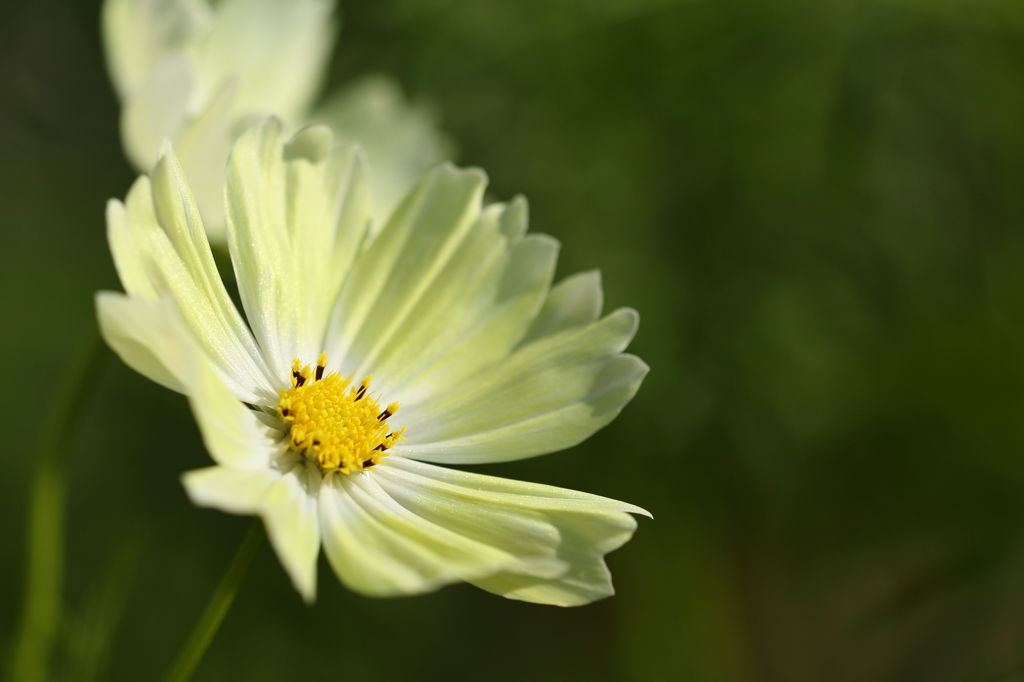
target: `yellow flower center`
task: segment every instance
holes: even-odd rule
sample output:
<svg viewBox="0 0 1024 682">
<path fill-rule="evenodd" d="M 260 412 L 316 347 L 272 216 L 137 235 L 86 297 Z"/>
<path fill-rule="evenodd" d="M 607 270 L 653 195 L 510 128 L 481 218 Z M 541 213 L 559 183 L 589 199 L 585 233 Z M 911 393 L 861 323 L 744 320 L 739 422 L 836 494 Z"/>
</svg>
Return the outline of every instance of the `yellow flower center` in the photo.
<svg viewBox="0 0 1024 682">
<path fill-rule="evenodd" d="M 371 377 L 367 376 L 357 385 L 352 384 L 353 375 L 344 378 L 334 372 L 324 375 L 327 362 L 326 354 L 321 354 L 316 367 L 302 366 L 299 359 L 294 360 L 291 378 L 291 388 L 279 391 L 278 415 L 290 426 L 290 447 L 297 452 L 305 452 L 315 459 L 323 470 L 338 471 L 345 474 L 366 470 L 380 463 L 387 450 L 404 437 L 405 427 L 393 431 L 388 428 L 388 420 L 399 408 L 399 403 L 390 403 L 383 409 L 369 393 Z"/>
</svg>

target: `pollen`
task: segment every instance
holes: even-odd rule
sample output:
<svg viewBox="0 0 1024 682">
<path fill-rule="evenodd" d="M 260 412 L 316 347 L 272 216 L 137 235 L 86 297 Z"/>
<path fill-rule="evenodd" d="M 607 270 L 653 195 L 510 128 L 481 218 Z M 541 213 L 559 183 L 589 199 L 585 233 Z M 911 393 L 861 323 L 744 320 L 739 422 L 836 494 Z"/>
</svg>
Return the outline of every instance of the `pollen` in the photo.
<svg viewBox="0 0 1024 682">
<path fill-rule="evenodd" d="M 304 453 L 316 460 L 323 471 L 338 471 L 345 474 L 367 470 L 382 463 L 388 449 L 404 438 L 405 427 L 395 430 L 388 426 L 388 420 L 399 410 L 399 404 L 394 402 L 382 407 L 370 392 L 371 375 L 355 385 L 352 380 L 354 375 L 343 377 L 334 372 L 326 373 L 327 354 L 321 354 L 315 367 L 303 366 L 299 359 L 294 360 L 291 375 L 291 388 L 279 391 L 278 415 L 289 425 L 290 447 L 297 452 Z"/>
</svg>

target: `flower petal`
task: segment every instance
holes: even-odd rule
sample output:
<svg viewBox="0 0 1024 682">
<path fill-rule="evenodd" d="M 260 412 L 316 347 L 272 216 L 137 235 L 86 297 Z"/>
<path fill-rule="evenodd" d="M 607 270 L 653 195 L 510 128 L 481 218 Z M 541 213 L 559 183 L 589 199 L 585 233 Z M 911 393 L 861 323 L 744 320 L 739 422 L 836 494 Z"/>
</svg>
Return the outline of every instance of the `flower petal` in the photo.
<svg viewBox="0 0 1024 682">
<path fill-rule="evenodd" d="M 274 117 L 242 134 L 235 146 L 228 165 L 227 192 L 229 242 L 241 298 L 254 332 L 275 375 L 283 382 L 289 377 L 292 360 L 298 357 L 310 363 L 324 350 L 323 338 L 332 304 L 362 244 L 369 222 L 369 201 L 359 153 L 354 146 L 333 151 L 330 130 L 320 126 L 303 129 L 289 142 L 285 142 L 283 124 Z"/>
<path fill-rule="evenodd" d="M 382 232 L 368 249 L 361 254 L 339 296 L 327 335 L 326 350 L 329 356 L 348 372 L 361 365 L 364 358 L 374 356 L 409 316 L 416 313 L 416 307 L 427 290 L 444 269 L 477 218 L 486 178 L 480 170 L 460 170 L 446 164 L 432 171 L 397 208 Z"/>
<path fill-rule="evenodd" d="M 227 82 L 199 114 L 189 118 L 182 130 L 173 139 L 174 148 L 189 183 L 209 239 L 215 244 L 223 244 L 225 240 L 224 225 L 224 177 L 228 156 L 232 146 L 235 121 L 230 117 L 236 92 L 237 80 Z"/>
<path fill-rule="evenodd" d="M 316 562 L 320 547 L 317 505 L 321 476 L 319 470 L 296 457 L 283 460 L 291 462 L 291 468 L 279 473 L 271 469 L 257 470 L 241 470 L 225 466 L 216 466 L 187 472 L 181 479 L 191 500 L 197 505 L 215 508 L 230 513 L 259 515 L 263 520 L 271 543 L 295 587 L 307 602 L 314 602 L 316 591 Z"/>
<path fill-rule="evenodd" d="M 159 157 L 162 140 L 176 137 L 186 124 L 189 98 L 195 83 L 195 76 L 191 63 L 184 54 L 176 53 L 166 57 L 157 65 L 139 87 L 125 100 L 120 120 L 121 136 L 126 156 L 138 170 L 150 169 Z"/>
<path fill-rule="evenodd" d="M 497 204 L 490 206 L 482 213 L 446 265 L 416 304 L 415 311 L 387 338 L 381 337 L 355 370 L 358 376 L 372 372 L 380 377 L 379 389 L 407 404 L 430 399 L 445 392 L 468 376 L 508 354 L 522 336 L 543 302 L 553 276 L 558 248 L 557 242 L 544 235 L 522 236 L 526 222 L 526 202 L 518 198 L 509 205 Z"/>
<path fill-rule="evenodd" d="M 237 398 L 253 404 L 276 404 L 276 385 L 249 330 L 231 301 L 217 271 L 198 212 L 179 165 L 167 146 L 154 171 L 152 182 L 143 176 L 136 181 L 127 198 L 128 227 L 116 220 L 110 229 L 111 247 L 120 270 L 129 276 L 123 282 L 129 294 L 166 297 L 173 301 L 185 325 Z M 137 265 L 122 266 L 134 260 L 143 264 L 149 285 L 141 286 Z"/>
<path fill-rule="evenodd" d="M 383 490 L 375 473 L 328 476 L 321 490 L 320 503 L 321 526 L 325 553 L 339 578 L 351 589 L 370 596 L 387 597 L 427 592 L 449 583 L 487 575 L 518 565 L 521 559 L 504 548 L 476 540 L 457 531 L 431 522 L 401 506 Z M 535 572 L 557 574 L 566 570 L 563 565 L 546 557 L 531 557 L 529 564 Z"/>
<path fill-rule="evenodd" d="M 359 143 L 366 152 L 372 180 L 373 213 L 375 233 L 380 231 L 396 205 L 429 170 L 439 163 L 451 157 L 453 144 L 437 128 L 436 118 L 430 110 L 406 101 L 397 82 L 393 78 L 374 74 L 348 85 L 313 112 L 309 121 L 329 125 L 339 141 Z"/>
<path fill-rule="evenodd" d="M 109 70 L 118 93 L 123 98 L 130 96 L 143 82 L 153 69 L 164 57 L 178 50 L 190 40 L 200 34 L 211 18 L 210 6 L 203 0 L 104 0 L 102 11 L 102 24 L 104 45 Z M 159 147 L 153 147 L 154 154 Z"/>
<path fill-rule="evenodd" d="M 295 123 L 314 97 L 321 81 L 333 41 L 335 25 L 331 18 L 334 3 L 328 0 L 223 0 L 216 5 L 216 18 L 202 39 L 190 45 L 190 52 L 197 65 L 199 102 L 206 102 L 229 79 L 238 78 L 237 115 L 264 115 L 273 113 Z"/>
<path fill-rule="evenodd" d="M 394 453 L 415 459 L 446 463 L 482 463 L 520 459 L 572 447 L 611 421 L 636 392 L 649 367 L 633 355 L 619 355 L 635 333 L 638 317 L 634 310 L 621 309 L 590 325 L 574 328 L 540 339 L 523 347 L 498 364 L 467 379 L 458 390 L 449 390 L 432 399 L 402 407 L 401 420 L 408 428 L 408 440 L 392 449 Z"/>
<path fill-rule="evenodd" d="M 270 486 L 261 503 L 259 512 L 264 521 L 270 541 L 294 585 L 307 603 L 313 603 L 316 593 L 316 567 L 320 546 L 320 534 L 317 499 L 320 491 L 322 474 L 313 463 L 298 461 L 292 469 L 286 472 Z"/>
<path fill-rule="evenodd" d="M 516 564 L 489 576 L 468 579 L 474 584 L 510 598 L 565 606 L 583 604 L 613 594 L 611 579 L 602 556 L 628 541 L 637 525 L 629 514 L 648 514 L 634 505 L 575 491 L 451 470 L 393 456 L 372 474 L 382 490 L 405 509 L 428 522 L 488 545 L 502 549 L 520 558 Z M 555 573 L 551 569 L 558 564 L 563 567 Z"/>
<path fill-rule="evenodd" d="M 149 378 L 188 396 L 208 450 L 217 463 L 241 469 L 265 470 L 280 458 L 285 449 L 283 425 L 277 418 L 247 407 L 230 392 L 181 323 L 174 308 L 167 302 L 154 302 L 113 292 L 100 292 L 96 297 L 100 328 L 105 340 L 127 364 Z"/>
<path fill-rule="evenodd" d="M 218 464 L 240 469 L 265 471 L 276 463 L 287 450 L 287 442 L 284 438 L 284 426 L 275 416 L 272 420 L 279 428 L 269 425 L 265 415 L 256 409 L 251 409 L 238 401 L 197 350 L 189 366 L 190 373 L 186 384 L 190 403 L 203 437 L 204 443 L 212 457 Z"/>
<path fill-rule="evenodd" d="M 96 297 L 97 315 L 101 334 L 106 342 L 128 366 L 151 380 L 179 393 L 186 393 L 188 349 L 177 342 L 177 336 L 166 309 L 153 302 L 115 292 L 97 292 Z"/>
<path fill-rule="evenodd" d="M 271 486 L 280 476 L 269 470 L 246 470 L 223 466 L 212 466 L 206 468 L 189 471 L 182 475 L 182 482 L 192 502 L 198 506 L 213 508 L 229 513 L 242 515 L 259 513 L 263 500 Z"/>
<path fill-rule="evenodd" d="M 138 296 L 147 300 L 156 301 L 159 297 L 155 287 L 149 276 L 144 255 L 144 245 L 139 243 L 140 232 L 132 228 L 132 223 L 148 222 L 156 223 L 148 190 L 148 183 L 143 183 L 147 188 L 146 196 L 147 201 L 138 201 L 142 185 L 136 183 L 129 192 L 127 199 L 127 205 L 116 199 L 109 199 L 106 209 L 107 237 L 117 272 L 125 291 L 134 296 Z"/>
<path fill-rule="evenodd" d="M 567 277 L 552 288 L 541 310 L 534 320 L 527 335 L 522 340 L 519 345 L 523 346 L 537 339 L 555 334 L 565 330 L 590 324 L 599 318 L 603 304 L 603 295 L 599 270 L 593 270 L 580 273 Z"/>
</svg>

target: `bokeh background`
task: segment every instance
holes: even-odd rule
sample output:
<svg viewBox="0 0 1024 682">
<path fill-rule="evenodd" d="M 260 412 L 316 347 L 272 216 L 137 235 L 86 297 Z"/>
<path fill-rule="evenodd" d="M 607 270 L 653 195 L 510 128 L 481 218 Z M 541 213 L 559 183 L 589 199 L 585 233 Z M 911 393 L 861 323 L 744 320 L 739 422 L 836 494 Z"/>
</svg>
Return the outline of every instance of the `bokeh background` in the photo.
<svg viewBox="0 0 1024 682">
<path fill-rule="evenodd" d="M 619 595 L 572 611 L 516 603 L 461 585 L 422 597 L 380 602 L 348 593 L 322 563 L 318 604 L 305 607 L 265 546 L 194 680 L 377 680 L 1003 681 L 1024 679 L 1024 5 L 1015 0 L 349 0 L 331 71 L 331 84 L 372 72 L 392 74 L 414 100 L 434 107 L 459 148 L 458 161 L 487 169 L 494 199 L 524 193 L 531 201 L 531 227 L 563 241 L 559 275 L 600 267 L 609 309 L 630 304 L 642 314 L 633 350 L 653 368 L 635 400 L 612 425 L 572 451 L 482 470 L 627 499 L 653 511 L 629 545 L 609 557 Z M 0 376 L 4 376 L 0 493 L 0 656 L 8 654 L 22 600 L 26 494 L 49 411 L 93 327 L 92 291 L 118 286 L 104 240 L 103 202 L 123 195 L 133 177 L 119 146 L 116 103 L 103 67 L 96 2 L 5 0 L 0 5 Z M 208 461 L 184 399 L 135 375 L 109 353 L 69 453 L 70 498 L 65 623 L 56 671 L 62 680 L 147 680 L 162 677 L 233 555 L 250 521 L 189 505 L 177 476 Z"/>
</svg>

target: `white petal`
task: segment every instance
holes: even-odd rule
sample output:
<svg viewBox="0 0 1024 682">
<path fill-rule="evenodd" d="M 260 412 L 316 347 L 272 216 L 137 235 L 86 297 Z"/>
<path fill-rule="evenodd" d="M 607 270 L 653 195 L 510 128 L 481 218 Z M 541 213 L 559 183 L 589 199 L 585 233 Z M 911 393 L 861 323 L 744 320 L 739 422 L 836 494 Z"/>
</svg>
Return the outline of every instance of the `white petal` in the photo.
<svg viewBox="0 0 1024 682">
<path fill-rule="evenodd" d="M 102 11 L 103 40 L 109 70 L 119 95 L 125 99 L 140 86 L 150 72 L 163 58 L 179 49 L 201 33 L 211 18 L 210 6 L 203 0 L 104 0 Z"/>
<path fill-rule="evenodd" d="M 372 352 L 362 358 L 362 364 L 354 370 L 359 375 L 371 372 L 382 380 L 374 387 L 404 403 L 415 403 L 444 393 L 463 379 L 508 354 L 523 335 L 546 295 L 554 270 L 559 244 L 545 235 L 520 236 L 525 227 L 525 202 L 517 200 L 510 205 L 492 205 L 483 212 L 439 275 L 418 301 L 412 314 L 389 337 L 379 336 Z"/>
<path fill-rule="evenodd" d="M 261 503 L 260 514 L 264 521 L 270 541 L 295 587 L 307 602 L 314 602 L 316 593 L 316 565 L 320 544 L 320 536 L 317 499 L 321 486 L 321 472 L 312 464 L 298 461 L 294 468 L 286 472 L 270 486 Z"/>
<path fill-rule="evenodd" d="M 225 242 L 224 225 L 224 178 L 227 161 L 233 140 L 233 127 L 235 123 L 231 116 L 236 90 L 236 81 L 232 80 L 226 83 L 207 106 L 198 115 L 190 117 L 184 127 L 174 139 L 174 148 L 187 178 L 209 238 L 211 242 L 221 244 Z"/>
<path fill-rule="evenodd" d="M 176 310 L 165 302 L 156 302 L 112 292 L 100 292 L 96 298 L 100 328 L 105 340 L 129 366 L 155 381 L 187 395 L 209 452 L 217 463 L 241 469 L 265 470 L 280 457 L 285 447 L 283 440 L 283 424 L 275 418 L 266 419 L 264 414 L 247 407 L 231 393 L 177 317 Z"/>
<path fill-rule="evenodd" d="M 189 362 L 188 347 L 178 343 L 178 337 L 167 310 L 158 304 L 141 298 L 127 296 L 114 292 L 97 292 L 96 297 L 97 316 L 101 333 L 106 342 L 128 366 L 153 381 L 180 393 L 186 393 L 187 367 Z"/>
<path fill-rule="evenodd" d="M 258 514 L 264 498 L 271 486 L 280 476 L 269 470 L 246 470 L 236 469 L 225 466 L 213 466 L 187 472 L 182 477 L 182 482 L 192 502 L 198 506 L 214 508 L 231 514 Z"/>
<path fill-rule="evenodd" d="M 247 407 L 234 396 L 206 360 L 197 351 L 188 367 L 189 373 L 186 385 L 190 403 L 203 437 L 204 443 L 214 460 L 219 464 L 239 469 L 267 471 L 287 450 L 287 442 L 284 438 L 284 426 L 275 418 L 270 421 L 278 427 L 270 426 L 258 410 Z"/>
<path fill-rule="evenodd" d="M 525 345 L 537 339 L 555 334 L 565 330 L 590 324 L 599 318 L 603 304 L 603 295 L 599 271 L 594 270 L 575 274 L 564 279 L 551 289 L 541 310 L 534 320 L 528 333 L 519 345 Z"/>
<path fill-rule="evenodd" d="M 402 409 L 396 421 L 408 426 L 406 441 L 392 450 L 397 454 L 421 460 L 450 463 L 480 463 L 520 459 L 572 447 L 612 420 L 635 394 L 649 368 L 636 357 L 620 354 L 636 331 L 637 316 L 634 310 L 621 309 L 593 324 L 550 335 L 521 348 L 489 370 L 467 379 L 463 385 Z"/>
<path fill-rule="evenodd" d="M 486 179 L 479 170 L 459 170 L 445 164 L 429 174 L 395 211 L 387 225 L 368 250 L 362 253 L 340 294 L 328 333 L 326 347 L 329 357 L 338 362 L 346 373 L 360 366 L 364 358 L 372 357 L 410 315 L 416 314 L 416 306 L 437 277 L 441 274 L 476 220 Z"/>
<path fill-rule="evenodd" d="M 160 153 L 161 144 L 164 139 L 176 137 L 185 127 L 188 111 L 188 101 L 195 83 L 195 77 L 191 62 L 184 54 L 176 53 L 165 58 L 152 70 L 142 84 L 127 97 L 121 113 L 121 137 L 127 157 L 138 170 L 145 171 L 152 168 Z"/>
<path fill-rule="evenodd" d="M 331 18 L 334 3 L 327 0 L 222 0 L 216 7 L 216 17 L 208 33 L 190 46 L 200 79 L 198 101 L 206 102 L 231 78 L 238 78 L 237 115 L 260 114 L 275 114 L 295 123 L 316 94 L 333 41 L 335 27 Z"/>
<path fill-rule="evenodd" d="M 332 303 L 360 248 L 369 222 L 369 207 L 359 153 L 352 147 L 333 151 L 330 131 L 322 127 L 306 128 L 286 144 L 282 123 L 272 117 L 241 136 L 232 151 L 227 178 L 227 192 L 229 241 L 241 297 L 248 317 L 275 375 L 285 380 L 295 357 L 312 363 L 323 349 L 323 337 Z"/>
<path fill-rule="evenodd" d="M 629 513 L 647 514 L 644 510 L 629 504 L 580 492 L 445 469 L 393 456 L 373 473 L 383 490 L 404 508 L 430 522 L 507 551 L 521 558 L 521 562 L 490 576 L 470 579 L 474 584 L 511 598 L 565 606 L 583 604 L 613 594 L 611 579 L 602 556 L 627 542 L 637 525 Z M 546 558 L 546 562 L 532 563 L 531 559 Z M 551 569 L 559 564 L 563 567 L 554 574 Z"/>
<path fill-rule="evenodd" d="M 224 466 L 211 467 L 187 472 L 181 479 L 192 501 L 197 505 L 215 508 L 229 513 L 258 515 L 262 518 L 272 545 L 295 587 L 307 602 L 313 602 L 316 592 L 316 562 L 319 551 L 319 523 L 317 515 L 317 499 L 321 483 L 321 474 L 315 467 L 306 464 L 298 458 L 291 458 L 292 467 L 282 473 L 270 469 L 258 470 L 241 470 Z"/>
<path fill-rule="evenodd" d="M 144 245 L 138 243 L 138 232 L 132 229 L 132 221 L 144 220 L 155 223 L 151 201 L 145 202 L 144 209 L 148 215 L 132 217 L 127 206 L 118 200 L 110 199 L 107 204 L 106 216 L 108 241 L 119 278 L 126 292 L 134 296 L 138 296 L 151 301 L 157 301 L 159 296 L 147 272 Z M 134 186 L 128 195 L 130 205 L 133 194 L 139 194 Z M 138 208 L 137 200 L 134 208 Z"/>
<path fill-rule="evenodd" d="M 310 121 L 329 125 L 339 141 L 360 143 L 368 156 L 372 185 L 374 227 L 379 232 L 396 205 L 429 170 L 442 161 L 451 158 L 453 143 L 439 131 L 433 112 L 422 106 L 410 105 L 405 99 L 397 82 L 386 76 L 374 75 L 361 78 L 328 100 L 311 115 Z"/>
<path fill-rule="evenodd" d="M 321 490 L 320 503 L 321 525 L 325 552 L 338 577 L 351 589 L 370 596 L 385 597 L 428 592 L 448 583 L 491 574 L 519 563 L 518 557 L 502 548 L 476 540 L 455 530 L 433 523 L 401 506 L 380 487 L 375 471 L 367 474 L 329 475 Z M 558 573 L 564 570 L 563 566 L 542 557 L 531 564 L 538 571 Z"/>
<path fill-rule="evenodd" d="M 155 292 L 174 301 L 181 319 L 234 394 L 241 400 L 256 404 L 275 404 L 277 398 L 275 386 L 252 336 L 228 295 L 218 274 L 197 210 L 179 166 L 168 149 L 155 168 L 152 185 L 146 177 L 139 178 L 129 194 L 127 205 L 129 239 L 117 237 L 121 229 L 113 229 L 112 249 L 126 251 L 125 259 L 135 257 L 144 264 L 148 281 Z M 138 274 L 133 271 L 125 286 L 130 288 Z"/>
</svg>

